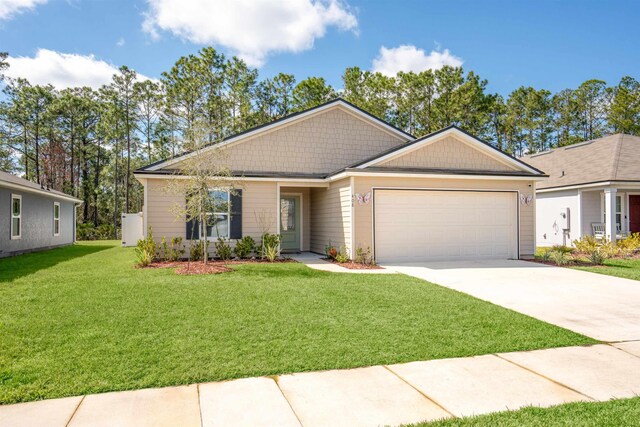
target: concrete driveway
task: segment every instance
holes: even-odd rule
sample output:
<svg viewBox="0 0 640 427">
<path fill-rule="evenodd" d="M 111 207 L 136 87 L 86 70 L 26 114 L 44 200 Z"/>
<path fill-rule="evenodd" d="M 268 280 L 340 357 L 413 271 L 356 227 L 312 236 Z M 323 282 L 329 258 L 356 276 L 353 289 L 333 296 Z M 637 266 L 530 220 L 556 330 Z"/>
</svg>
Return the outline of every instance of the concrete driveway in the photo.
<svg viewBox="0 0 640 427">
<path fill-rule="evenodd" d="M 640 340 L 640 281 L 621 278 L 523 261 L 491 260 L 479 261 L 433 262 L 383 265 L 389 269 L 460 291 L 493 303 L 602 341 L 610 342 Z"/>
</svg>

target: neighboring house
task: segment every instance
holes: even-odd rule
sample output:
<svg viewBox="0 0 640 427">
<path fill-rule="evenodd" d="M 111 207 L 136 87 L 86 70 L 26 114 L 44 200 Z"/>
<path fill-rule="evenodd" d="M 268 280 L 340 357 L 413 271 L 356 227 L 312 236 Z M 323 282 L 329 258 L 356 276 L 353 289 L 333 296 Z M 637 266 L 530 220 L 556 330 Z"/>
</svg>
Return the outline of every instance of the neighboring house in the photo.
<svg viewBox="0 0 640 427">
<path fill-rule="evenodd" d="M 72 244 L 75 240 L 76 214 L 76 208 L 82 201 L 58 191 L 49 189 L 27 180 L 0 171 L 0 208 L 3 213 L 0 216 L 0 257 L 4 257 L 32 251 L 47 249 Z"/>
<path fill-rule="evenodd" d="M 523 160 L 550 175 L 549 179 L 539 184 L 537 188 L 536 227 L 538 244 L 544 246 L 567 244 L 586 235 L 606 236 L 613 240 L 623 237 L 630 232 L 640 232 L 640 137 L 623 134 L 616 134 L 610 136 L 523 157 Z"/>
<path fill-rule="evenodd" d="M 493 258 L 512 259 L 533 257 L 535 249 L 534 226 L 535 182 L 546 177 L 542 172 L 455 127 L 450 127 L 418 139 L 342 100 L 338 99 L 228 138 L 206 149 L 225 150 L 230 167 L 242 187 L 236 196 L 231 196 L 230 212 L 217 212 L 220 235 L 233 240 L 248 234 L 258 240 L 267 223 L 270 232 L 282 234 L 282 251 L 311 251 L 322 254 L 328 244 L 344 248 L 353 259 L 357 248 L 370 248 L 378 262 L 388 262 Z M 144 185 L 144 205 L 143 212 L 145 231 L 150 225 L 156 237 L 191 237 L 192 225 L 176 218 L 170 207 L 185 202 L 184 196 L 166 192 L 167 180 L 180 179 L 180 163 L 192 154 L 185 154 L 135 170 L 135 176 Z M 215 239 L 215 230 L 211 230 L 208 237 Z"/>
</svg>

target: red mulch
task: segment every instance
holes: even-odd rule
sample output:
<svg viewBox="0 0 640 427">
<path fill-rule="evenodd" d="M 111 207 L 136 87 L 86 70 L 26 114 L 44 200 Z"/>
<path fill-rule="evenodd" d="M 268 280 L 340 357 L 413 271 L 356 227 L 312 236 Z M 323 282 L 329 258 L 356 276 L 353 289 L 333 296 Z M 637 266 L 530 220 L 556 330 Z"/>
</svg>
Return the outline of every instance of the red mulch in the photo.
<svg viewBox="0 0 640 427">
<path fill-rule="evenodd" d="M 289 258 L 279 258 L 272 262 L 260 259 L 234 260 L 229 260 L 225 261 L 219 260 L 209 260 L 206 265 L 201 261 L 162 261 L 154 262 L 146 268 L 175 268 L 175 273 L 182 275 L 213 274 L 218 274 L 233 271 L 228 265 L 238 265 L 252 263 L 272 263 L 295 262 L 295 261 Z"/>
<path fill-rule="evenodd" d="M 351 261 L 345 263 L 341 263 L 332 258 L 322 258 L 325 260 L 336 264 L 349 269 L 360 270 L 364 270 L 381 269 L 383 268 L 375 264 L 366 264 L 358 263 Z"/>
</svg>

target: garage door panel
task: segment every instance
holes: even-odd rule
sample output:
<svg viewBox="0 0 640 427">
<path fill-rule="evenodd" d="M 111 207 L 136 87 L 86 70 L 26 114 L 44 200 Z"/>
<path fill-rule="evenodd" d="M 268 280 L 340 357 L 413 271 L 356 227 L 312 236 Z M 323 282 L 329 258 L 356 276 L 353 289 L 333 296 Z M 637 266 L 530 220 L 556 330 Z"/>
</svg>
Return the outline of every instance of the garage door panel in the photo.
<svg viewBox="0 0 640 427">
<path fill-rule="evenodd" d="M 375 255 L 378 262 L 441 260 L 492 258 L 517 258 L 517 198 L 515 193 L 499 192 L 431 191 L 404 190 L 376 190 L 374 199 L 375 217 Z"/>
</svg>

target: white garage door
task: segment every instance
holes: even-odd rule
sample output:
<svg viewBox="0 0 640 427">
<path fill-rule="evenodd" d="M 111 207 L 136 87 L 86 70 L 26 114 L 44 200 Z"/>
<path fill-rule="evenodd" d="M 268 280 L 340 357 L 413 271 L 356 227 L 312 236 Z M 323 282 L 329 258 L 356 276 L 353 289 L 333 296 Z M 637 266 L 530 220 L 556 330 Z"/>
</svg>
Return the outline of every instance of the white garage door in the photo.
<svg viewBox="0 0 640 427">
<path fill-rule="evenodd" d="M 517 193 L 509 192 L 435 191 L 413 190 L 376 190 L 374 199 L 375 233 L 375 257 L 378 262 L 407 262 L 441 260 L 487 259 L 516 259 L 518 250 L 517 213 Z"/>
</svg>

